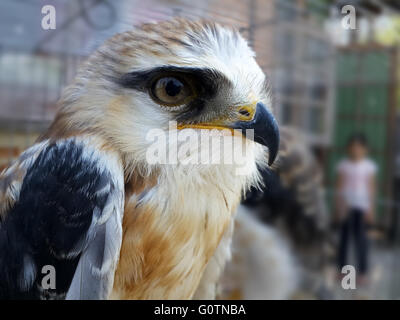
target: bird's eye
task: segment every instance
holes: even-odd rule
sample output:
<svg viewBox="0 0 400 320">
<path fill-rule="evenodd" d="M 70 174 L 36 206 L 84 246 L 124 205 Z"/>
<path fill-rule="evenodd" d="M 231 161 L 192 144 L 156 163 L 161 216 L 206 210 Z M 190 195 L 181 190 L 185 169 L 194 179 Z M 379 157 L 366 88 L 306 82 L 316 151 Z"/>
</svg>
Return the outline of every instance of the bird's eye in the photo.
<svg viewBox="0 0 400 320">
<path fill-rule="evenodd" d="M 192 89 L 190 85 L 183 79 L 179 79 L 175 77 L 164 77 L 160 78 L 154 82 L 151 88 L 151 94 L 154 100 L 158 103 L 162 105 L 171 106 L 176 106 L 188 103 L 192 99 L 194 94 Z"/>
</svg>

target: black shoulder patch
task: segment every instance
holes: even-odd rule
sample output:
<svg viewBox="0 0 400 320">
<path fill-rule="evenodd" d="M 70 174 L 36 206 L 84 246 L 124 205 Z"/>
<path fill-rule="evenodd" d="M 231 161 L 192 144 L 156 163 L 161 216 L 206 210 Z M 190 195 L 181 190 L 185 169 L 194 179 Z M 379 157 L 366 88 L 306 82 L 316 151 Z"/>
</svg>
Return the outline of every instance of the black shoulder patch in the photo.
<svg viewBox="0 0 400 320">
<path fill-rule="evenodd" d="M 99 170 L 97 161 L 92 154 L 85 150 L 84 145 L 70 140 L 63 143 L 50 145 L 42 151 L 28 171 L 24 179 L 18 200 L 10 210 L 0 228 L 0 299 L 17 299 L 64 298 L 72 280 L 81 253 L 91 236 L 88 232 L 93 220 L 100 216 L 106 203 L 108 194 L 107 189 L 112 187 L 111 175 L 107 171 Z M 53 266 L 56 273 L 56 289 L 41 286 L 47 273 L 45 265 Z"/>
</svg>

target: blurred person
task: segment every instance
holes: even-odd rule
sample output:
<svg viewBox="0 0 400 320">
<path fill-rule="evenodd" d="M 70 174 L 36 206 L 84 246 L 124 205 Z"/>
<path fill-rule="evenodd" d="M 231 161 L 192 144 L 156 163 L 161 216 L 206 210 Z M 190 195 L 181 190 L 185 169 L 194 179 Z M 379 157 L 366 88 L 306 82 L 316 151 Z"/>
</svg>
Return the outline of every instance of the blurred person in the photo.
<svg viewBox="0 0 400 320">
<path fill-rule="evenodd" d="M 336 197 L 336 209 L 337 219 L 340 224 L 340 237 L 338 251 L 338 255 L 339 273 L 347 263 L 347 255 L 351 237 L 354 239 L 355 247 L 357 279 L 357 283 L 362 284 L 366 283 L 366 276 L 368 269 L 368 249 L 367 226 L 373 224 L 374 220 L 374 212 L 375 184 L 377 167 L 373 161 L 368 158 L 368 145 L 366 137 L 362 133 L 357 133 L 350 137 L 347 144 L 347 157 L 339 162 L 337 169 Z"/>
</svg>

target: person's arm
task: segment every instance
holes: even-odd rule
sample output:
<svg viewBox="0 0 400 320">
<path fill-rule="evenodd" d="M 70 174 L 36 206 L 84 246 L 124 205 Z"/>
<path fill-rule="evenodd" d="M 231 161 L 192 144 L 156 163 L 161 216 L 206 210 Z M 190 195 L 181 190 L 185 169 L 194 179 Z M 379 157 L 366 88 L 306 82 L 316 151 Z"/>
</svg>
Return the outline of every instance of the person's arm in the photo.
<svg viewBox="0 0 400 320">
<path fill-rule="evenodd" d="M 343 191 L 344 178 L 343 174 L 339 169 L 336 181 L 335 190 L 335 219 L 337 222 L 342 221 L 345 215 L 345 211 L 346 211 L 345 205 L 343 197 Z"/>
<path fill-rule="evenodd" d="M 373 224 L 375 219 L 375 209 L 376 189 L 376 176 L 375 172 L 371 174 L 371 175 L 368 182 L 369 197 L 370 201 L 370 207 L 366 215 L 366 220 L 368 224 Z"/>
</svg>

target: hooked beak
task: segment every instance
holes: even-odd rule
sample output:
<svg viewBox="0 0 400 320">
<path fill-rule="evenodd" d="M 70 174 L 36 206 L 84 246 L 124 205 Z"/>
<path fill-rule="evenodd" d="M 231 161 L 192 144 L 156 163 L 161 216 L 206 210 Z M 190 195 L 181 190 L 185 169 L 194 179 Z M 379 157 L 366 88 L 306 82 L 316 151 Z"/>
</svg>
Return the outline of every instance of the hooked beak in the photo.
<svg viewBox="0 0 400 320">
<path fill-rule="evenodd" d="M 254 116 L 249 120 L 241 120 L 234 123 L 232 127 L 234 129 L 238 129 L 242 130 L 242 134 L 246 137 L 246 129 L 254 130 L 254 141 L 263 145 L 267 147 L 269 151 L 268 165 L 271 166 L 276 158 L 278 153 L 279 145 L 279 131 L 277 123 L 275 119 L 271 113 L 267 109 L 263 103 L 259 102 L 256 105 Z"/>
<path fill-rule="evenodd" d="M 259 143 L 267 147 L 269 151 L 268 165 L 271 166 L 276 158 L 278 153 L 279 145 L 279 131 L 278 126 L 274 117 L 267 109 L 263 103 L 259 102 L 255 104 L 237 107 L 238 114 L 238 118 L 232 122 L 230 120 L 229 123 L 223 122 L 196 124 L 182 124 L 178 125 L 178 129 L 190 128 L 199 129 L 216 129 L 223 130 L 221 129 L 240 130 L 243 136 L 249 139 L 253 138 L 255 142 Z M 247 137 L 246 130 L 253 130 L 254 135 Z"/>
</svg>

